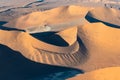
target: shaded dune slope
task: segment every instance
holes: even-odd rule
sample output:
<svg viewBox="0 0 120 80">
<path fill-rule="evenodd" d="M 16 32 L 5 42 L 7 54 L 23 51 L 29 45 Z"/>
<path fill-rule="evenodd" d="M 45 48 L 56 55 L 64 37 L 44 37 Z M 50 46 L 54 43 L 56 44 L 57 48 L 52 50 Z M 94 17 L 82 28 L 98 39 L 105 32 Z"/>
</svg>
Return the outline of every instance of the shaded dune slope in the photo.
<svg viewBox="0 0 120 80">
<path fill-rule="evenodd" d="M 106 68 L 97 70 L 90 72 L 84 73 L 86 74 L 78 75 L 70 79 L 67 80 L 120 80 L 120 76 L 119 75 L 120 71 L 120 67 L 108 67 L 110 68 Z"/>
</svg>

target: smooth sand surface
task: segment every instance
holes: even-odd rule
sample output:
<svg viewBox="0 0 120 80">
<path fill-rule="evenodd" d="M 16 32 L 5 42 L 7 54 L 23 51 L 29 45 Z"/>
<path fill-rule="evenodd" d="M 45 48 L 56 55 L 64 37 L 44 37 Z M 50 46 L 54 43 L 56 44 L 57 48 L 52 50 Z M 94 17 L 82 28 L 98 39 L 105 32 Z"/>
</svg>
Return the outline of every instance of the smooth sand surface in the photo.
<svg viewBox="0 0 120 80">
<path fill-rule="evenodd" d="M 86 74 L 81 74 L 67 80 L 120 80 L 120 76 L 119 75 L 120 71 L 120 67 L 108 67 L 110 68 L 106 68 L 97 70 L 90 72 L 84 73 Z"/>
</svg>

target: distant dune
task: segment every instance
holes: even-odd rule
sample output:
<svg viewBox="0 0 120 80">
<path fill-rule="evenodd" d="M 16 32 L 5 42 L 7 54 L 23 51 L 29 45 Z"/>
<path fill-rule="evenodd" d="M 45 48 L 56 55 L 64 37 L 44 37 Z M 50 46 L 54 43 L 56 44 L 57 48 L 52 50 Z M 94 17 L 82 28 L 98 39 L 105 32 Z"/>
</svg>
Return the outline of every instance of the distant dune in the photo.
<svg viewBox="0 0 120 80">
<path fill-rule="evenodd" d="M 108 67 L 110 68 L 106 68 L 97 70 L 90 72 L 84 73 L 86 74 L 81 74 L 67 80 L 120 80 L 120 76 L 119 75 L 120 71 L 120 67 Z"/>
<path fill-rule="evenodd" d="M 96 8 L 88 12 L 87 16 L 86 16 L 92 23 L 92 19 L 91 21 L 92 17 L 94 20 L 93 22 L 100 22 L 100 21 L 106 24 L 107 25 L 112 26 L 113 25 L 120 26 L 120 13 L 119 15 L 120 11 L 112 8 L 100 7 L 98 8 Z M 95 19 L 96 19 L 96 20 L 95 21 Z"/>
<path fill-rule="evenodd" d="M 62 6 L 64 7 L 60 7 L 53 9 L 42 12 L 34 12 L 24 16 L 22 16 L 14 20 L 13 20 L 3 26 L 9 27 L 28 30 L 34 31 L 39 29 L 39 30 L 43 29 L 44 25 L 46 25 L 50 26 L 55 30 L 56 27 L 59 28 L 73 26 L 81 24 L 79 23 L 84 24 L 84 22 L 88 22 L 84 20 L 84 17 L 87 13 L 89 9 L 92 9 L 87 7 L 73 6 Z M 38 29 L 35 29 L 36 28 Z"/>
</svg>

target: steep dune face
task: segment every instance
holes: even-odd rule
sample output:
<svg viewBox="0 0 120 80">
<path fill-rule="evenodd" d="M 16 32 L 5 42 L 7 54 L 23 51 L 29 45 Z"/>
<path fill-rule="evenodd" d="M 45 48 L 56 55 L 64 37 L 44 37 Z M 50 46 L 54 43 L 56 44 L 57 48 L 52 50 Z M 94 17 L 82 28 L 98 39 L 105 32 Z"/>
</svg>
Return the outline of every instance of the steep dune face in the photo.
<svg viewBox="0 0 120 80">
<path fill-rule="evenodd" d="M 0 40 L 0 44 L 6 45 L 7 46 L 14 50 L 19 52 L 24 56 L 29 59 L 33 61 L 42 63 L 47 64 L 53 65 L 68 66 L 72 66 L 77 65 L 81 63 L 81 60 L 79 59 L 83 58 L 84 55 L 83 55 L 79 52 L 80 48 L 79 50 L 79 45 L 77 41 L 76 41 L 76 37 L 77 33 L 76 35 L 77 30 L 76 27 L 73 27 L 73 28 L 57 33 L 57 35 L 58 35 L 71 45 L 65 47 L 57 46 L 43 42 L 34 38 L 27 33 L 23 32 L 15 31 L 8 31 L 0 30 L 0 36 L 1 36 Z M 70 35 L 70 33 L 67 32 L 71 32 L 69 31 L 76 31 L 74 32 Z M 8 36 L 6 36 L 2 34 L 6 34 Z M 71 38 L 71 40 L 70 42 L 70 39 L 68 38 Z M 73 39 L 72 39 L 74 37 L 75 39 Z M 69 34 L 69 36 L 67 35 Z M 71 43 L 72 41 L 72 45 Z M 71 36 L 72 35 L 74 36 Z"/>
<path fill-rule="evenodd" d="M 116 66 L 120 66 L 119 60 L 120 58 L 120 46 L 117 44 L 120 44 L 120 30 L 116 28 L 112 28 L 101 23 L 95 23 L 91 24 L 92 23 L 88 24 L 87 24 L 83 26 L 79 26 L 78 29 L 78 35 L 81 39 L 85 45 L 87 49 L 89 57 L 88 61 L 86 61 L 86 63 L 82 65 L 80 65 L 77 67 L 86 71 L 90 71 L 95 69 L 104 68 L 102 67 Z"/>
<path fill-rule="evenodd" d="M 112 8 L 100 7 L 98 8 L 96 8 L 88 12 L 87 16 L 86 14 L 86 19 L 87 17 L 89 21 L 92 22 L 92 21 L 95 22 L 102 22 L 110 26 L 113 25 L 120 26 L 120 13 L 119 15 L 120 11 Z M 93 21 L 92 18 L 95 19 L 97 19 Z M 90 18 L 91 18 L 91 19 L 90 20 Z"/>
<path fill-rule="evenodd" d="M 59 28 L 60 27 L 67 27 L 77 25 L 81 23 L 81 24 L 85 24 L 83 23 L 85 22 L 83 18 L 84 18 L 85 15 L 89 9 L 90 8 L 84 8 L 83 6 L 83 8 L 79 6 L 64 6 L 60 7 L 53 9 L 42 12 L 34 12 L 30 14 L 23 16 L 20 17 L 14 20 L 9 22 L 10 23 L 3 25 L 7 27 L 12 27 L 20 29 L 28 29 L 28 31 L 33 29 L 36 28 L 40 30 L 40 29 L 44 28 L 45 25 L 50 26 L 51 26 L 51 28 L 55 29 L 55 27 Z"/>
<path fill-rule="evenodd" d="M 120 80 L 120 76 L 119 75 L 120 71 L 120 67 L 109 67 L 111 68 L 107 68 L 94 71 L 90 72 L 84 74 L 78 75 L 77 76 L 67 80 Z"/>
</svg>

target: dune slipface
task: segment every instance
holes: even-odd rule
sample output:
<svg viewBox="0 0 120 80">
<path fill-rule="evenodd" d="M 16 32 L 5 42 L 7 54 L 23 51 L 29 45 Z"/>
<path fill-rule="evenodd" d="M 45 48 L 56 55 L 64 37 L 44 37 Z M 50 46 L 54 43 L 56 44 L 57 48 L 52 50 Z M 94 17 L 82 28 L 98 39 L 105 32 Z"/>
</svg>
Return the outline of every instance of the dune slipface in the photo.
<svg viewBox="0 0 120 80">
<path fill-rule="evenodd" d="M 120 71 L 120 67 L 108 67 L 110 68 L 101 69 L 90 72 L 88 72 L 84 74 L 78 75 L 72 78 L 68 79 L 69 80 L 120 80 L 120 76 L 119 75 Z"/>
<path fill-rule="evenodd" d="M 83 61 L 79 60 L 85 56 L 82 54 L 81 54 L 79 45 L 76 39 L 77 38 L 76 35 L 77 31 L 77 27 L 73 27 L 71 28 L 66 30 L 58 33 L 56 35 L 60 36 L 60 37 L 66 41 L 69 45 L 67 46 L 61 47 L 63 46 L 57 46 L 43 42 L 34 38 L 27 33 L 26 32 L 12 31 L 8 31 L 0 30 L 0 36 L 1 36 L 0 40 L 0 44 L 6 45 L 7 46 L 14 50 L 19 52 L 24 56 L 29 59 L 36 62 L 47 64 L 53 65 L 66 66 L 72 66 L 80 64 Z M 6 34 L 8 36 L 6 36 L 2 34 Z M 55 36 L 53 34 L 51 38 Z M 72 32 L 73 31 L 75 32 Z M 72 39 L 73 38 L 75 39 Z"/>
<path fill-rule="evenodd" d="M 10 23 L 8 23 L 3 26 L 10 27 L 19 29 L 23 29 L 28 31 L 29 32 L 33 32 L 31 31 L 38 32 L 40 31 L 44 32 L 44 30 L 43 30 L 45 26 L 50 26 L 52 31 L 63 29 L 66 27 L 66 28 L 72 26 L 78 25 L 79 24 L 83 25 L 86 21 L 87 22 L 84 18 L 89 9 L 91 9 L 91 8 L 76 6 L 63 6 L 61 7 L 60 7 L 49 10 L 41 12 L 34 12 L 24 16 L 22 16 L 14 20 L 9 22 Z"/>
<path fill-rule="evenodd" d="M 109 26 L 115 26 L 120 28 L 119 25 L 120 27 L 120 13 L 119 15 L 120 11 L 113 8 L 99 7 L 97 8 L 96 8 L 92 10 L 91 10 L 87 13 L 86 18 L 91 22 L 102 22 Z M 94 20 L 93 21 L 93 19 L 94 19 Z"/>
</svg>

